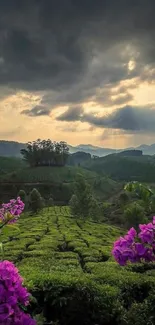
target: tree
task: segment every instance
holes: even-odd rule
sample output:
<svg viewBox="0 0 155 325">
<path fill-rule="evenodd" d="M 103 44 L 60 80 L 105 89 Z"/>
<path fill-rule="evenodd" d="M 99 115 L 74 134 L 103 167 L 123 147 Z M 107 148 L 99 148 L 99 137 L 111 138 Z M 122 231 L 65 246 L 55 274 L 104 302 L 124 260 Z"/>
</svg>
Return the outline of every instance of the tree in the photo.
<svg viewBox="0 0 155 325">
<path fill-rule="evenodd" d="M 93 195 L 90 201 L 90 204 L 89 215 L 92 219 L 97 220 L 99 220 L 100 216 L 101 218 L 102 212 L 102 207 L 94 196 Z"/>
<path fill-rule="evenodd" d="M 63 166 L 66 164 L 68 157 L 69 153 L 69 149 L 66 142 L 60 141 L 62 142 L 53 142 L 49 139 L 47 140 L 43 140 L 39 139 L 37 140 L 32 142 L 28 142 L 27 147 L 26 149 L 22 149 L 21 152 L 22 155 L 24 160 L 32 167 L 45 166 Z"/>
<path fill-rule="evenodd" d="M 27 196 L 25 191 L 24 190 L 20 190 L 18 194 L 18 195 L 24 203 L 25 205 L 27 202 Z"/>
<path fill-rule="evenodd" d="M 69 204 L 71 212 L 72 215 L 77 216 L 78 214 L 78 206 L 79 204 L 77 196 L 74 194 L 73 194 L 69 202 Z"/>
<path fill-rule="evenodd" d="M 43 201 L 43 197 L 42 199 L 41 195 L 38 190 L 34 188 L 30 193 L 29 202 L 29 206 L 32 212 L 34 212 L 34 213 L 38 211 L 43 208 L 44 204 Z"/>
<path fill-rule="evenodd" d="M 138 230 L 138 228 L 139 224 L 144 223 L 148 220 L 147 219 L 145 216 L 145 212 L 143 207 L 136 202 L 129 204 L 127 208 L 124 210 L 124 214 L 125 222 L 128 228 L 129 227 L 135 227 L 136 230 Z"/>
<path fill-rule="evenodd" d="M 82 175 L 78 174 L 76 179 L 75 192 L 71 199 L 70 204 L 73 215 L 78 216 L 84 218 L 91 216 L 92 212 L 93 200 L 94 200 L 92 191 L 91 187 L 86 181 L 83 177 Z"/>
</svg>

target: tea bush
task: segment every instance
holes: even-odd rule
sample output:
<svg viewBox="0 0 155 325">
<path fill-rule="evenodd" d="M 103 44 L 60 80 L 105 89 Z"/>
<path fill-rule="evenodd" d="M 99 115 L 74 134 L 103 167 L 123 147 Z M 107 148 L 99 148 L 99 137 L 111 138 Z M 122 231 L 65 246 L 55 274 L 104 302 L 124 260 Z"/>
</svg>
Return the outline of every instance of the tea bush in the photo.
<svg viewBox="0 0 155 325">
<path fill-rule="evenodd" d="M 20 232 L 15 229 L 11 234 L 11 240 L 9 235 L 3 235 L 4 249 L 4 257 L 15 262 L 25 280 L 25 284 L 35 299 L 30 308 L 30 312 L 37 314 L 42 314 L 46 320 L 45 324 L 52 321 L 61 325 L 92 325 L 97 324 L 102 325 L 121 325 L 142 324 L 150 325 L 154 324 L 155 306 L 154 298 L 155 284 L 155 279 L 153 273 L 155 267 L 154 263 L 145 265 L 143 264 L 130 265 L 122 267 L 116 264 L 111 254 L 113 243 L 118 237 L 124 233 L 121 229 L 101 223 L 97 223 L 90 221 L 83 221 L 70 216 L 69 207 L 53 207 L 44 209 L 34 216 L 23 215 L 19 221 Z"/>
</svg>

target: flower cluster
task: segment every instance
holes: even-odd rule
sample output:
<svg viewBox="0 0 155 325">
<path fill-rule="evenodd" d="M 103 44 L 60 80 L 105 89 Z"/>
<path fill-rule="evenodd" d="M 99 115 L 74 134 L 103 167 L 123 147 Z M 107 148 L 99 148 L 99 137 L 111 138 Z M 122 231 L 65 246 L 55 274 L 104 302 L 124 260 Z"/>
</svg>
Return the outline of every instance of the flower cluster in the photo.
<svg viewBox="0 0 155 325">
<path fill-rule="evenodd" d="M 12 223 L 17 221 L 18 218 L 24 209 L 25 205 L 24 204 L 21 200 L 19 196 L 17 199 L 11 199 L 10 202 L 2 204 L 2 208 L 0 210 L 0 219 L 5 222 L 6 221 L 8 221 L 8 223 Z"/>
<path fill-rule="evenodd" d="M 26 288 L 24 288 L 22 284 L 23 280 L 20 275 L 19 276 L 18 270 L 14 265 L 14 264 L 8 261 L 2 261 L 4 262 L 0 262 L 0 324 L 7 325 L 36 325 L 36 323 L 29 315 L 24 313 L 21 307 L 26 307 L 29 303 L 29 296 L 30 296 Z"/>
<path fill-rule="evenodd" d="M 113 248 L 112 253 L 116 261 L 122 266 L 126 265 L 127 261 L 128 262 L 134 263 L 144 261 L 146 262 L 155 261 L 155 217 L 153 217 L 153 219 L 152 223 L 144 224 L 139 226 L 140 231 L 138 235 L 136 231 L 133 227 L 128 232 L 124 237 L 120 237 L 114 244 Z"/>
</svg>

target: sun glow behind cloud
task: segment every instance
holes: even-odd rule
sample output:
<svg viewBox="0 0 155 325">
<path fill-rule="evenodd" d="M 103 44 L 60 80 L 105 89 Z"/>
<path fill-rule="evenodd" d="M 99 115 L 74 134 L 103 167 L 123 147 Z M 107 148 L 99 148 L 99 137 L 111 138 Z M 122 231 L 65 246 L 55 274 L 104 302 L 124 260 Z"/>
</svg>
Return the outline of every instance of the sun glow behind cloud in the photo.
<svg viewBox="0 0 155 325">
<path fill-rule="evenodd" d="M 125 134 L 120 132 L 92 127 L 86 122 L 82 123 L 78 122 L 70 124 L 66 122 L 65 124 L 57 121 L 56 118 L 66 110 L 67 106 L 60 106 L 51 112 L 51 116 L 43 116 L 31 118 L 19 113 L 24 109 L 30 109 L 34 106 L 40 104 L 43 96 L 43 92 L 29 92 L 19 91 L 7 97 L 0 101 L 0 109 L 3 113 L 0 118 L 1 124 L 0 136 L 10 140 L 26 141 L 31 140 L 37 137 L 54 138 L 58 140 L 64 139 L 72 144 L 77 144 L 82 142 L 86 143 L 91 141 L 95 144 L 119 148 L 127 145 L 132 142 L 135 143 L 134 136 Z M 134 105 L 142 105 L 155 103 L 155 84 L 150 84 L 146 82 L 139 84 L 137 79 L 137 87 L 132 89 L 131 85 L 135 85 L 136 80 L 122 82 L 116 87 L 112 88 L 113 98 L 115 98 L 118 92 L 120 87 L 125 87 L 134 97 L 130 104 Z M 91 113 L 99 116 L 108 115 L 117 108 L 117 104 L 113 107 L 105 107 L 94 102 L 88 102 L 82 104 L 85 113 Z M 149 135 L 146 140 L 152 139 Z M 140 142 L 140 135 L 139 140 Z"/>
</svg>

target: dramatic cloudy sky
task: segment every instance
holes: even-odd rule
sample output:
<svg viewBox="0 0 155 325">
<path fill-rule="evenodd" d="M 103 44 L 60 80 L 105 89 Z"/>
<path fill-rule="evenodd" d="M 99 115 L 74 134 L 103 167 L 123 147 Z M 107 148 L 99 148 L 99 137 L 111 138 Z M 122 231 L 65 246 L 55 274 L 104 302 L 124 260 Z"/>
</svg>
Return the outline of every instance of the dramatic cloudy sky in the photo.
<svg viewBox="0 0 155 325">
<path fill-rule="evenodd" d="M 148 144 L 155 143 L 155 5 L 155 0 L 4 0 L 0 0 L 0 139 L 24 141 L 24 142 L 38 138 L 50 138 L 54 140 L 64 140 L 71 144 L 89 143 L 106 147 L 120 148 L 144 143 Z"/>
</svg>

